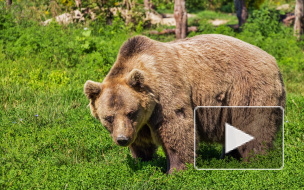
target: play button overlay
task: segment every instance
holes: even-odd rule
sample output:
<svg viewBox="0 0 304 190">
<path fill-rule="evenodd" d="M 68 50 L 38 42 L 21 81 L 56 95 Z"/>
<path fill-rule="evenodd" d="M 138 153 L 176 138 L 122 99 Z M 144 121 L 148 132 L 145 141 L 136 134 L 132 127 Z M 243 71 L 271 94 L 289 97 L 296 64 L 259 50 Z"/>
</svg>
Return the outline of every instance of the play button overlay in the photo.
<svg viewBox="0 0 304 190">
<path fill-rule="evenodd" d="M 225 123 L 225 153 L 228 153 L 238 147 L 254 139 L 254 137 L 245 133 L 242 131 L 232 126 L 227 123 Z"/>
<path fill-rule="evenodd" d="M 199 106 L 194 109 L 194 167 L 198 170 L 281 170 L 284 166 L 284 108 L 277 106 Z"/>
</svg>

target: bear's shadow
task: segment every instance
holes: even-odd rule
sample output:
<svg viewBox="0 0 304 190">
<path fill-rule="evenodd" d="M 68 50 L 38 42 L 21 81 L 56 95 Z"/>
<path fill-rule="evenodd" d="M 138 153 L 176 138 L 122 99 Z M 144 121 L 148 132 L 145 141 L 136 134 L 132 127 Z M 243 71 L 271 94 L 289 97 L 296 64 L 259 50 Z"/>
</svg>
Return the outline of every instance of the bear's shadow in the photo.
<svg viewBox="0 0 304 190">
<path fill-rule="evenodd" d="M 142 170 L 143 169 L 149 166 L 153 166 L 161 169 L 161 171 L 165 173 L 167 170 L 167 162 L 166 157 L 160 156 L 161 155 L 157 155 L 150 161 L 141 161 L 140 159 L 136 160 L 129 154 L 127 156 L 127 162 L 130 168 L 134 171 Z M 213 159 L 220 159 L 221 154 L 221 150 L 215 145 L 209 145 L 204 144 L 203 146 L 200 146 L 198 151 L 197 152 L 197 159 L 210 161 Z"/>
<path fill-rule="evenodd" d="M 203 160 L 211 161 L 213 159 L 220 159 L 222 152 L 222 147 L 218 147 L 220 146 L 216 144 L 209 144 L 201 143 L 197 152 L 197 158 L 199 158 Z"/>
<path fill-rule="evenodd" d="M 165 173 L 167 168 L 167 163 L 166 158 L 158 155 L 151 160 L 149 161 L 143 161 L 140 159 L 135 160 L 129 153 L 127 156 L 127 162 L 130 168 L 134 171 L 136 171 L 144 169 L 147 167 L 152 166 L 153 168 L 153 166 L 161 169 L 161 171 Z"/>
</svg>

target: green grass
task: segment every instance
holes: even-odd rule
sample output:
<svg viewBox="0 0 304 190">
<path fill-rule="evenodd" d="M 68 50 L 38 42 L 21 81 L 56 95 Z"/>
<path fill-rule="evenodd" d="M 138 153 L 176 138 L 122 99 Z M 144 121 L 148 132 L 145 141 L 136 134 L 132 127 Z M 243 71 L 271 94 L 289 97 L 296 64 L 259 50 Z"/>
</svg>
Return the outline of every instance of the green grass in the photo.
<svg viewBox="0 0 304 190">
<path fill-rule="evenodd" d="M 203 10 L 205 11 L 197 11 L 193 13 L 198 17 L 194 18 L 189 18 L 189 23 L 194 22 L 193 20 L 213 20 L 217 19 L 222 20 L 226 20 L 229 22 L 225 23 L 229 25 L 238 24 L 238 21 L 236 15 L 231 13 L 226 13 L 216 12 L 208 10 Z"/>
<path fill-rule="evenodd" d="M 116 20 L 112 26 L 98 25 L 90 25 L 86 31 L 82 25 L 70 26 L 59 26 L 55 24 L 45 27 L 33 23 L 17 24 L 7 16 L 4 25 L 0 25 L 0 169 L 0 189 L 40 189 L 45 188 L 56 189 L 176 189 L 304 189 L 303 177 L 304 159 L 304 90 L 302 85 L 304 81 L 303 71 L 304 63 L 302 43 L 295 40 L 290 30 L 278 28 L 263 34 L 264 20 L 255 20 L 249 23 L 248 27 L 238 34 L 225 27 L 210 28 L 200 25 L 205 29 L 192 35 L 203 33 L 221 33 L 237 37 L 260 47 L 275 56 L 282 71 L 288 94 L 285 114 L 285 166 L 283 170 L 275 171 L 197 171 L 189 164 L 187 170 L 170 175 L 165 174 L 166 168 L 166 159 L 162 150 L 158 149 L 158 157 L 149 162 L 136 162 L 132 159 L 129 149 L 116 146 L 107 132 L 96 119 L 91 116 L 87 100 L 83 93 L 83 85 L 87 79 L 101 81 L 109 70 L 117 55 L 120 45 L 135 33 L 122 26 L 120 21 Z M 223 160 L 207 160 L 210 167 L 220 165 Z M 199 152 L 206 153 L 208 147 L 202 146 Z M 168 41 L 171 37 L 161 37 L 161 41 Z M 234 160 L 228 161 L 232 165 L 236 164 Z"/>
</svg>

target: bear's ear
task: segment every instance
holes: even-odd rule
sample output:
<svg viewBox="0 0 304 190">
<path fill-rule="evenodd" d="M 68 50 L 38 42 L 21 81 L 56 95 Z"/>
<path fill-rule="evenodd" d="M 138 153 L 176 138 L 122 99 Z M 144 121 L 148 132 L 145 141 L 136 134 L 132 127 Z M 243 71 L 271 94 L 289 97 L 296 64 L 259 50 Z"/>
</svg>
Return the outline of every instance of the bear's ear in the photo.
<svg viewBox="0 0 304 190">
<path fill-rule="evenodd" d="M 133 69 L 128 76 L 127 81 L 130 86 L 137 90 L 139 90 L 143 88 L 144 86 L 144 73 L 141 71 L 137 69 Z"/>
<path fill-rule="evenodd" d="M 100 83 L 95 82 L 90 80 L 86 81 L 86 82 L 84 86 L 84 92 L 86 96 L 90 99 L 95 99 L 99 93 L 100 93 L 101 89 Z"/>
</svg>

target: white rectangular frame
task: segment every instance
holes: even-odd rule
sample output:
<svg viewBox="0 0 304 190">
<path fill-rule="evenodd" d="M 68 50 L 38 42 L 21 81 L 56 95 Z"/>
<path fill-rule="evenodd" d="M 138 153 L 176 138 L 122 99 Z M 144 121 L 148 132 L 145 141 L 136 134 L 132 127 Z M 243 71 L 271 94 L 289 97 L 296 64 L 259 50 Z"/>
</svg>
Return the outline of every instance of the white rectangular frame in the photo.
<svg viewBox="0 0 304 190">
<path fill-rule="evenodd" d="M 197 170 L 282 170 L 284 167 L 284 108 L 283 108 L 280 106 L 198 106 L 194 108 L 194 168 Z M 282 111 L 283 116 L 282 119 L 282 166 L 279 168 L 198 168 L 196 165 L 196 155 L 195 157 L 196 151 L 196 121 L 196 110 L 201 108 L 280 108 Z"/>
</svg>

